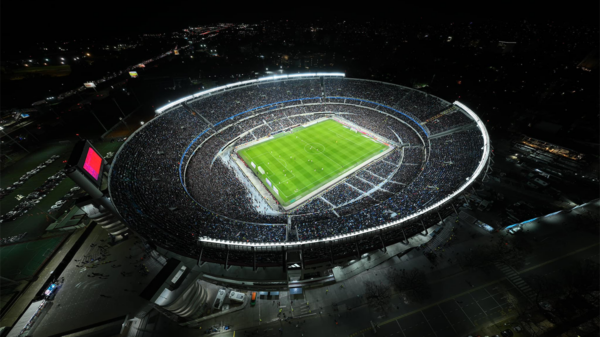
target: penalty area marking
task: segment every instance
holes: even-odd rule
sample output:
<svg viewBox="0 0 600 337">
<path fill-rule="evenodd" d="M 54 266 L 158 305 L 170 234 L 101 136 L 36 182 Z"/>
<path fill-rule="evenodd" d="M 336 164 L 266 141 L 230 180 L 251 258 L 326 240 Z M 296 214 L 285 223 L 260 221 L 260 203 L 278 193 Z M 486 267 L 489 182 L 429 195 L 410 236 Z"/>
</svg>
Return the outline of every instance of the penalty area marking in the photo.
<svg viewBox="0 0 600 337">
<path fill-rule="evenodd" d="M 335 131 L 334 131 L 329 128 L 327 130 L 335 134 L 336 134 L 336 136 L 352 143 L 355 144 L 355 145 L 360 147 L 360 145 L 349 139 L 343 136 L 342 136 Z"/>
</svg>

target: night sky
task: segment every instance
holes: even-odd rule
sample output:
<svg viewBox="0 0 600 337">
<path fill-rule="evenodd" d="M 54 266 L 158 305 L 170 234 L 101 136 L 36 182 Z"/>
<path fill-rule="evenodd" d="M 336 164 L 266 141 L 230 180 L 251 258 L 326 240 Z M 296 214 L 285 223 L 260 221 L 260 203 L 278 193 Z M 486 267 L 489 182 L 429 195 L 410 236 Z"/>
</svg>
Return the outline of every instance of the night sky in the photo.
<svg viewBox="0 0 600 337">
<path fill-rule="evenodd" d="M 300 12 L 296 9 L 280 13 L 235 13 L 215 8 L 208 2 L 188 2 L 177 6 L 171 1 L 160 6 L 155 2 L 134 2 L 122 1 L 118 4 L 98 1 L 53 1 L 39 2 L 17 1 L 5 1 L 2 6 L 2 44 L 4 49 L 34 42 L 89 36 L 112 36 L 128 34 L 168 32 L 182 29 L 188 26 L 219 22 L 252 22 L 270 18 L 293 19 L 318 18 L 322 19 L 337 18 L 363 20 L 375 18 L 399 21 L 422 21 L 437 20 L 450 21 L 463 19 L 470 20 L 523 20 L 540 21 L 551 20 L 593 24 L 598 24 L 597 9 L 567 8 L 562 5 L 549 8 L 525 7 L 519 4 L 495 3 L 487 1 L 480 6 L 458 6 L 454 4 L 437 7 L 432 4 L 410 5 L 403 4 L 391 11 L 384 6 L 380 8 L 379 13 L 367 14 L 355 14 L 343 13 L 343 9 L 353 9 L 357 7 L 336 7 L 336 11 L 322 8 L 309 12 Z"/>
</svg>

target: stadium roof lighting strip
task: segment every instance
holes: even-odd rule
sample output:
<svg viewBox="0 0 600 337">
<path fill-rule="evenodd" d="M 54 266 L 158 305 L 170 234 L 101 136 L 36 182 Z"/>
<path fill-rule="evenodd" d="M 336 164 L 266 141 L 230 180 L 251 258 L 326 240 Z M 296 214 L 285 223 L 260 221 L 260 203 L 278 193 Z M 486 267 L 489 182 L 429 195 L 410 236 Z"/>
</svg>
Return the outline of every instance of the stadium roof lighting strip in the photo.
<svg viewBox="0 0 600 337">
<path fill-rule="evenodd" d="M 241 246 L 293 246 L 330 241 L 338 240 L 355 236 L 398 225 L 402 223 L 413 219 L 442 205 L 455 197 L 471 185 L 481 173 L 486 166 L 490 151 L 490 140 L 485 126 L 479 117 L 470 109 L 460 102 L 456 101 L 453 103 L 462 109 L 475 120 L 482 134 L 484 142 L 483 149 L 483 154 L 481 159 L 477 168 L 470 178 L 467 178 L 467 182 L 449 196 L 431 206 L 424 209 L 416 213 L 390 223 L 367 229 L 360 230 L 350 234 L 337 235 L 332 237 L 322 239 L 293 242 L 254 243 L 214 239 L 204 237 L 200 237 L 199 241 L 208 243 L 236 245 Z"/>
<path fill-rule="evenodd" d="M 308 77 L 306 78 L 317 77 L 345 77 L 344 73 L 320 73 L 306 73 L 300 74 L 280 75 L 264 77 L 260 78 L 256 80 L 250 80 L 238 82 L 214 88 L 202 91 L 197 93 L 177 100 L 169 103 L 155 110 L 157 113 L 161 113 L 168 109 L 173 107 L 193 98 L 195 98 L 214 92 L 221 90 L 226 89 L 233 87 L 267 81 L 270 80 L 277 80 L 291 78 Z"/>
</svg>

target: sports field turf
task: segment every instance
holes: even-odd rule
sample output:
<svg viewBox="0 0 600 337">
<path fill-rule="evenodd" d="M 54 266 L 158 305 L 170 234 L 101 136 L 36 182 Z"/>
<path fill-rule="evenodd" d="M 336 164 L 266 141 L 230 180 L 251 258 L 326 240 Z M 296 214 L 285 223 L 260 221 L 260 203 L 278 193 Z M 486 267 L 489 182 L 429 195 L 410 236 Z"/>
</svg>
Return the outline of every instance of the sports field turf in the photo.
<svg viewBox="0 0 600 337">
<path fill-rule="evenodd" d="M 47 259 L 66 237 L 66 234 L 37 240 L 0 247 L 0 261 L 2 276 L 14 280 L 19 280 L 33 276 L 43 263 Z"/>
<path fill-rule="evenodd" d="M 241 157 L 283 206 L 290 206 L 303 197 L 324 186 L 329 182 L 345 174 L 349 171 L 388 149 L 387 146 L 352 130 L 333 120 L 328 120 L 306 127 L 299 127 L 290 132 L 278 134 L 275 138 L 237 151 Z M 259 166 L 264 170 L 264 175 L 258 170 Z M 256 164 L 254 168 L 250 163 Z M 279 193 L 275 191 L 274 186 Z"/>
</svg>

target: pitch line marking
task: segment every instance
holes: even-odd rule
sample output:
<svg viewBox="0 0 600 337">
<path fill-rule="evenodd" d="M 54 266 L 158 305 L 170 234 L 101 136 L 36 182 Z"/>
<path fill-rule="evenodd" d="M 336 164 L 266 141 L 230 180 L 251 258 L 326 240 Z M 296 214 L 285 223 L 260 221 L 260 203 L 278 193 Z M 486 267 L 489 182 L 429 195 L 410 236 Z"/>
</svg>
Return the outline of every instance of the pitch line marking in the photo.
<svg viewBox="0 0 600 337">
<path fill-rule="evenodd" d="M 300 189 L 300 193 L 301 192 L 319 182 L 325 178 L 329 177 L 330 175 L 338 173 L 342 173 L 345 171 L 342 171 L 338 172 L 337 170 L 335 171 L 334 171 L 328 175 L 314 181 L 310 184 L 306 186 L 302 189 Z M 375 152 L 371 153 L 370 153 L 363 155 L 365 156 L 361 156 L 357 162 L 359 162 L 364 158 L 368 156 L 371 156 L 377 153 Z M 355 167 L 353 166 L 348 169 Z"/>
<path fill-rule="evenodd" d="M 335 134 L 336 134 L 337 137 L 342 138 L 358 146 L 360 146 L 360 145 L 345 137 L 340 135 L 335 131 L 334 131 L 329 128 L 327 130 Z"/>
<path fill-rule="evenodd" d="M 344 167 L 332 159 L 324 153 L 322 153 L 323 155 L 329 159 L 334 163 L 342 168 Z M 298 137 L 298 139 L 299 139 L 303 142 L 307 144 L 311 144 L 307 142 L 302 139 L 303 138 Z"/>
<path fill-rule="evenodd" d="M 256 158 L 257 158 L 266 154 L 270 154 L 276 159 L 270 152 L 266 152 L 261 154 Z M 256 161 L 256 160 L 252 158 L 249 154 L 246 154 L 246 155 L 252 162 Z M 289 197 L 286 193 L 281 190 L 279 190 L 286 198 L 290 198 Z M 295 177 L 295 175 L 293 175 L 293 172 L 289 172 L 294 176 L 282 182 L 284 183 Z M 271 176 L 271 173 L 268 173 L 267 171 L 266 175 L 267 177 Z M 266 165 L 270 168 L 270 165 L 267 163 Z M 259 179 L 260 181 L 260 176 L 257 176 Z M 271 183 L 275 184 L 274 182 Z"/>
<path fill-rule="evenodd" d="M 284 183 L 292 179 L 293 178 L 295 178 L 295 174 L 292 173 L 294 172 L 290 172 L 292 175 L 292 177 L 291 177 L 286 180 L 282 181 L 278 181 L 278 183 Z M 271 153 L 268 153 L 275 159 L 281 164 L 280 160 Z M 280 190 L 280 192 L 284 194 L 287 198 L 288 196 L 288 195 L 284 193 L 284 192 Z M 270 164 L 267 163 L 267 164 L 270 168 Z M 276 182 L 272 181 L 273 184 L 276 184 L 274 183 Z M 286 167 L 287 169 L 287 164 Z"/>
</svg>

